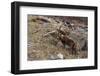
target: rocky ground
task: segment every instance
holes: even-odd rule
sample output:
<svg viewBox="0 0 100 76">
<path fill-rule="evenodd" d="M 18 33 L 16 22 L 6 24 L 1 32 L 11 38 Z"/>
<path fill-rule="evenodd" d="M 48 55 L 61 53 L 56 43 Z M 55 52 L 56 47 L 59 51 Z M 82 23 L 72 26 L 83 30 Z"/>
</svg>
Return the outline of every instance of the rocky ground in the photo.
<svg viewBox="0 0 100 76">
<path fill-rule="evenodd" d="M 88 56 L 88 48 L 87 44 L 88 40 L 87 41 L 88 34 L 87 36 L 88 29 L 87 24 L 88 26 L 88 21 L 87 17 L 73 17 L 65 16 L 67 17 L 59 16 L 40 16 L 28 15 L 28 59 L 29 61 L 36 60 L 49 60 L 66 59 L 72 59 L 87 58 Z M 73 53 L 74 52 L 76 53 Z"/>
</svg>

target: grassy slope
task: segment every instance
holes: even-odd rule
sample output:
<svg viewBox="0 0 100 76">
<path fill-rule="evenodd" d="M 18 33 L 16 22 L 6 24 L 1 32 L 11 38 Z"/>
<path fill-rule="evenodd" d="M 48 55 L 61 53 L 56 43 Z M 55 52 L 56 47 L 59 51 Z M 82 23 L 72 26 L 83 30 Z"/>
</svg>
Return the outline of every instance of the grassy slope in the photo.
<svg viewBox="0 0 100 76">
<path fill-rule="evenodd" d="M 73 56 L 70 52 L 70 50 L 67 50 L 61 46 L 58 46 L 56 45 L 57 43 L 59 41 L 50 36 L 46 38 L 47 37 L 43 37 L 43 35 L 50 31 L 52 31 L 56 29 L 56 27 L 54 26 L 59 25 L 53 20 L 55 19 L 51 18 L 51 22 L 44 23 L 44 22 L 39 20 L 33 21 L 39 16 L 28 16 L 28 60 L 44 60 L 48 59 L 50 55 L 57 55 L 59 53 L 63 54 L 64 58 L 67 59 L 79 58 L 83 58 L 87 57 L 87 51 L 80 52 L 80 54 L 78 56 L 74 55 Z"/>
</svg>

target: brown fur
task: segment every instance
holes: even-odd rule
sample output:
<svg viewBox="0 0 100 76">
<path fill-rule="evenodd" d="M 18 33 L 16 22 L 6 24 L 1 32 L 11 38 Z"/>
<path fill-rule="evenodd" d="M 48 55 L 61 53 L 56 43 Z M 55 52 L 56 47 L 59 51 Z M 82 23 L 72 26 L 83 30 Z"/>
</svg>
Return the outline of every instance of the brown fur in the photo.
<svg viewBox="0 0 100 76">
<path fill-rule="evenodd" d="M 66 32 L 62 30 L 60 30 L 61 28 L 61 26 L 58 30 L 58 35 L 59 33 L 58 37 L 59 35 L 59 40 L 63 43 L 64 47 L 67 43 L 68 47 L 69 45 L 71 49 L 73 54 L 76 54 L 78 52 L 76 51 L 80 51 L 80 47 L 78 43 L 79 42 L 76 42 L 67 35 L 69 35 L 69 31 Z"/>
</svg>

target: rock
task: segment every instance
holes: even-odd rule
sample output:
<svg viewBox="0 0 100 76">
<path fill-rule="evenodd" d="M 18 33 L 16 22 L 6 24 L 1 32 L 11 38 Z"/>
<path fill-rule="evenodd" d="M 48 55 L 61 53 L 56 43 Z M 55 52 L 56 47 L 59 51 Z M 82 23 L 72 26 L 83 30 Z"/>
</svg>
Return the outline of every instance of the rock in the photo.
<svg viewBox="0 0 100 76">
<path fill-rule="evenodd" d="M 50 23 L 50 19 L 46 17 L 40 16 L 35 19 L 38 20 L 39 20 L 46 23 Z"/>
<path fill-rule="evenodd" d="M 59 59 L 58 56 L 54 55 L 50 55 L 48 58 L 48 60 L 55 60 Z"/>
<path fill-rule="evenodd" d="M 48 56 L 48 60 L 54 60 L 63 59 L 64 58 L 62 54 L 60 53 L 56 54 L 51 54 Z"/>
<path fill-rule="evenodd" d="M 64 59 L 63 54 L 59 53 L 57 55 L 60 59 Z"/>
<path fill-rule="evenodd" d="M 76 30 L 72 31 L 71 32 L 69 35 L 72 39 L 73 37 L 73 40 L 77 41 L 79 44 L 81 49 L 85 48 L 87 50 L 86 46 L 87 48 L 87 40 L 88 42 L 87 37 L 87 31 L 86 30 L 81 28 L 77 28 Z"/>
<path fill-rule="evenodd" d="M 56 46 L 59 47 L 64 47 L 64 46 L 61 41 L 59 41 Z"/>
</svg>

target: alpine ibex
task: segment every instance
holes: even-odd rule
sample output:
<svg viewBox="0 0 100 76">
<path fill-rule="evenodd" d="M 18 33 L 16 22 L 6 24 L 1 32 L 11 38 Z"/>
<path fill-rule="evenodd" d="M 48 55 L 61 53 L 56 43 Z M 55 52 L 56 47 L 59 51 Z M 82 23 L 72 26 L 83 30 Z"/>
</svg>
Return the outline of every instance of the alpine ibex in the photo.
<svg viewBox="0 0 100 76">
<path fill-rule="evenodd" d="M 69 29 L 66 27 L 65 26 L 63 30 L 62 26 L 60 26 L 58 30 L 57 28 L 58 33 L 58 37 L 60 41 L 61 41 L 65 48 L 65 45 L 68 45 L 71 49 L 73 54 L 76 54 L 78 50 L 79 51 L 80 51 L 80 47 L 79 43 L 75 41 L 70 37 L 68 36 L 70 33 Z M 65 31 L 65 29 L 66 29 L 66 30 Z"/>
<path fill-rule="evenodd" d="M 43 36 L 45 37 L 49 35 L 50 35 L 62 42 L 62 43 L 65 49 L 66 44 L 67 45 L 71 48 L 69 49 L 72 50 L 72 54 L 77 54 L 78 51 L 80 51 L 80 46 L 78 42 L 74 40 L 70 37 L 69 36 L 71 30 L 66 26 L 61 26 L 55 30 L 48 33 Z"/>
</svg>

